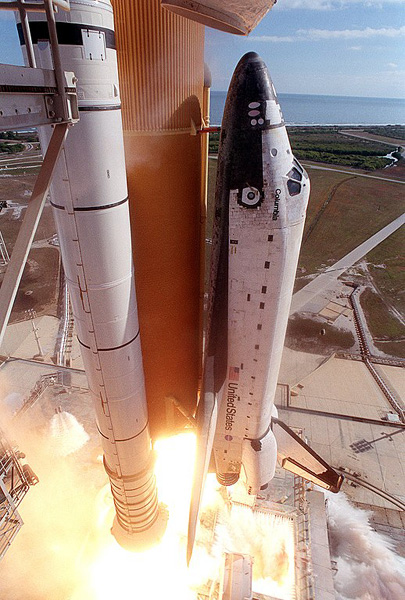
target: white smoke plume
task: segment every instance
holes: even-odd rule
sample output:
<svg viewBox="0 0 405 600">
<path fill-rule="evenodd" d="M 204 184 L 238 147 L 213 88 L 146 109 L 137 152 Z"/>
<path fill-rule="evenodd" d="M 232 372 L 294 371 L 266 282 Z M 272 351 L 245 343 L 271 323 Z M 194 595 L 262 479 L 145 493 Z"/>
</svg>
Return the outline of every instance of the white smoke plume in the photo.
<svg viewBox="0 0 405 600">
<path fill-rule="evenodd" d="M 337 593 L 337 600 L 403 600 L 405 596 L 405 560 L 394 552 L 394 544 L 386 537 L 374 530 L 370 524 L 369 519 L 370 513 L 352 505 L 342 492 L 337 495 L 328 494 L 327 506 L 328 522 L 331 541 L 331 547 L 332 559 L 336 561 L 337 571 L 335 578 L 335 586 Z"/>
<path fill-rule="evenodd" d="M 253 511 L 246 506 L 234 504 L 231 511 L 224 507 L 220 512 L 215 528 L 215 544 L 218 558 L 225 551 L 246 554 L 253 557 L 253 588 L 255 592 L 284 600 L 289 600 L 294 597 L 295 580 L 294 569 L 294 528 L 293 523 L 290 519 L 267 512 Z"/>
<path fill-rule="evenodd" d="M 50 429 L 52 444 L 55 454 L 62 457 L 67 456 L 77 451 L 85 445 L 90 439 L 83 426 L 79 423 L 74 415 L 65 411 L 57 412 L 52 418 L 50 424 Z"/>
</svg>

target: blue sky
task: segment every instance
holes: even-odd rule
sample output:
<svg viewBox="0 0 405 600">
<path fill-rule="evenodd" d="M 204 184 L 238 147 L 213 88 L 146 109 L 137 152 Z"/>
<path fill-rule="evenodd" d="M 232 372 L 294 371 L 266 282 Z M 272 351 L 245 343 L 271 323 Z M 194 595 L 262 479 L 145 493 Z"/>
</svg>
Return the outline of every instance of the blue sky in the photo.
<svg viewBox="0 0 405 600">
<path fill-rule="evenodd" d="M 207 29 L 206 40 L 206 59 L 211 69 L 213 78 L 213 90 L 226 90 L 234 67 L 245 51 L 255 50 L 265 60 L 278 91 L 286 93 L 296 93 L 405 98 L 405 0 L 278 0 L 278 2 L 247 39 Z"/>
<path fill-rule="evenodd" d="M 247 38 L 224 33 L 206 28 L 206 60 L 212 72 L 213 90 L 226 90 L 237 62 L 244 53 L 253 50 L 259 53 L 266 62 L 278 91 L 286 93 L 327 94 L 336 95 L 405 98 L 405 0 L 280 0 Z M 0 62 L 21 63 L 13 13 L 1 12 L 0 17 Z"/>
</svg>

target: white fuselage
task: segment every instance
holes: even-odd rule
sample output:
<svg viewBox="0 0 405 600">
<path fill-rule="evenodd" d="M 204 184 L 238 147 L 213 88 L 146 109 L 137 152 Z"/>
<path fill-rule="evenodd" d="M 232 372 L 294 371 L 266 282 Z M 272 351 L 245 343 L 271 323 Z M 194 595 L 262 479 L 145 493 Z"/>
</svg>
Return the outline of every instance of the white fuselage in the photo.
<svg viewBox="0 0 405 600">
<path fill-rule="evenodd" d="M 252 476 L 251 442 L 264 440 L 273 434 L 269 430 L 293 287 L 302 237 L 305 215 L 309 194 L 309 181 L 305 172 L 294 159 L 280 111 L 278 120 L 276 112 L 278 105 L 273 99 L 266 103 L 271 116 L 272 128 L 262 129 L 263 197 L 256 207 L 240 204 L 241 190 L 230 190 L 229 197 L 228 359 L 228 376 L 223 388 L 220 402 L 214 448 L 217 473 L 239 473 L 243 464 L 248 486 L 252 490 L 263 485 L 275 465 L 275 446 L 270 439 L 271 450 L 272 458 L 267 457 L 263 476 Z M 242 197 L 248 198 L 249 188 L 242 191 Z M 251 192 L 252 203 L 256 202 L 254 188 Z M 259 480 L 252 485 L 251 478 Z"/>
</svg>

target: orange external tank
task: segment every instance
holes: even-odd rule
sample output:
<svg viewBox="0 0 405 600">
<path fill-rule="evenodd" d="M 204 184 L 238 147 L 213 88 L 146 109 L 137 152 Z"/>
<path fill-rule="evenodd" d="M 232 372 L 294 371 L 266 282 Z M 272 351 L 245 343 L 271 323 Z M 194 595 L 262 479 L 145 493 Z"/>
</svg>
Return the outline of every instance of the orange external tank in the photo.
<svg viewBox="0 0 405 600">
<path fill-rule="evenodd" d="M 204 79 L 204 27 L 161 8 L 159 0 L 113 0 L 123 118 L 125 153 L 129 192 L 134 260 L 142 347 L 151 433 L 154 438 L 176 431 L 186 423 L 183 414 L 192 415 L 196 406 L 201 355 L 201 317 L 200 313 L 201 285 L 201 224 L 204 220 L 202 194 L 203 135 L 191 135 L 201 125 Z"/>
</svg>

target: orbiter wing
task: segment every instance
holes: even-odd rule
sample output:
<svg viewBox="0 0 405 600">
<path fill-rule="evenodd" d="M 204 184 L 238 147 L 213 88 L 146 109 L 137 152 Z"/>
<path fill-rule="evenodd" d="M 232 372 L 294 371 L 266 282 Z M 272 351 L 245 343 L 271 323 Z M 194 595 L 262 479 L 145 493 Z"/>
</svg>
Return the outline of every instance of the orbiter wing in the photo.
<svg viewBox="0 0 405 600">
<path fill-rule="evenodd" d="M 277 442 L 277 450 L 279 462 L 283 468 L 296 474 L 307 480 L 314 482 L 321 487 L 329 490 L 335 493 L 339 491 L 343 481 L 343 476 L 330 467 L 325 461 L 285 424 L 277 418 L 272 418 L 272 424 L 273 432 Z"/>
</svg>

